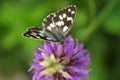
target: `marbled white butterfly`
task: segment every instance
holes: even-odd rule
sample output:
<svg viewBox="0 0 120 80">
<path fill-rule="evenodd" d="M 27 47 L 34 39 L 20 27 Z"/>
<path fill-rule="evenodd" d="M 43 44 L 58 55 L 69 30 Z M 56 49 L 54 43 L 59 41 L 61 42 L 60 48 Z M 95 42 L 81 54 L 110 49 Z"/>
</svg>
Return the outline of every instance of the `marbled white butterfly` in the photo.
<svg viewBox="0 0 120 80">
<path fill-rule="evenodd" d="M 70 5 L 72 6 L 69 6 L 61 10 L 56 12 L 57 13 L 52 13 L 50 14 L 43 20 L 42 25 L 43 29 L 42 30 L 38 27 L 34 26 L 30 28 L 23 34 L 25 37 L 29 37 L 32 38 L 45 40 L 55 42 L 63 42 L 64 39 L 67 35 L 72 26 L 75 16 L 76 12 L 76 6 L 74 5 Z"/>
</svg>

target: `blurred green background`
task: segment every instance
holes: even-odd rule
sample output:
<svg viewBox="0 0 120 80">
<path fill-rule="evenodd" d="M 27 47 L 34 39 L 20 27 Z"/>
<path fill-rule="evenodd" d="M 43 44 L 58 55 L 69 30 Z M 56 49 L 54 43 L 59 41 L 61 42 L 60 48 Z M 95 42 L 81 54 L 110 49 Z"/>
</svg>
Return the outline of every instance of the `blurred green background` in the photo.
<svg viewBox="0 0 120 80">
<path fill-rule="evenodd" d="M 44 42 L 40 40 L 30 39 L 26 38 L 21 35 L 28 27 L 33 26 L 40 26 L 40 28 L 42 24 L 42 20 L 50 13 L 55 12 L 69 5 L 74 4 L 77 6 L 77 14 L 72 28 L 69 34 L 70 34 L 75 38 L 73 39 L 78 38 L 81 43 L 82 41 L 85 45 L 85 48 L 88 49 L 91 55 L 91 66 L 92 70 L 90 73 L 90 80 L 120 80 L 120 0 L 0 0 L 0 80 L 31 80 L 32 74 L 33 73 L 28 73 L 27 71 L 32 63 L 33 55 L 32 53 L 36 50 L 36 46 Z"/>
</svg>

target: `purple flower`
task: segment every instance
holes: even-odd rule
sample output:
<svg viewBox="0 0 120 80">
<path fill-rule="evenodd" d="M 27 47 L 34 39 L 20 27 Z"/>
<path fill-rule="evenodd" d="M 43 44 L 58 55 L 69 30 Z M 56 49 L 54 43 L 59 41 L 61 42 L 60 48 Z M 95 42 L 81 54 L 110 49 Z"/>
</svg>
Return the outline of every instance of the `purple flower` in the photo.
<svg viewBox="0 0 120 80">
<path fill-rule="evenodd" d="M 67 38 L 65 39 L 63 44 L 58 43 L 48 42 L 47 41 L 43 44 L 45 45 L 40 45 L 38 46 L 38 50 L 34 52 L 35 57 L 33 61 L 34 61 L 34 64 L 30 67 L 29 71 L 31 71 L 33 68 L 35 71 L 35 72 L 33 76 L 33 79 L 31 80 L 83 80 L 84 78 L 88 78 L 88 73 L 89 75 L 90 70 L 91 69 L 87 68 L 89 66 L 90 62 L 89 57 L 89 53 L 85 50 L 83 48 L 83 44 L 78 45 L 78 40 L 74 41 L 71 36 L 67 36 L 69 37 L 65 37 Z"/>
</svg>

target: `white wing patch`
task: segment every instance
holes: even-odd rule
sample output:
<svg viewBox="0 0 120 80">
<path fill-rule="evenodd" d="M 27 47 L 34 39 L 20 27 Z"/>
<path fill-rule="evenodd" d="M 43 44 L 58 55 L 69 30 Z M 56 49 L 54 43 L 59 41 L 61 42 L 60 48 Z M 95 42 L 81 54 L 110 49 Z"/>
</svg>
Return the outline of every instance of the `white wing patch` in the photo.
<svg viewBox="0 0 120 80">
<path fill-rule="evenodd" d="M 72 21 L 73 20 L 72 17 L 67 17 L 67 21 Z"/>
<path fill-rule="evenodd" d="M 63 18 L 66 18 L 67 16 L 65 12 L 63 15 Z"/>
<path fill-rule="evenodd" d="M 65 26 L 64 25 L 63 32 L 65 32 L 69 29 L 67 28 L 69 27 Z"/>
<path fill-rule="evenodd" d="M 57 24 L 56 25 L 60 26 L 59 27 L 65 24 L 64 23 L 63 21 L 59 21 L 55 23 Z"/>
<path fill-rule="evenodd" d="M 54 27 L 56 26 L 52 23 L 51 22 L 50 27 Z"/>
<path fill-rule="evenodd" d="M 75 11 L 72 11 L 71 14 L 75 14 Z"/>
<path fill-rule="evenodd" d="M 70 10 L 72 9 L 68 9 L 68 12 L 72 11 Z"/>
<path fill-rule="evenodd" d="M 59 19 L 62 20 L 63 20 L 63 19 L 62 15 L 59 15 Z"/>
</svg>

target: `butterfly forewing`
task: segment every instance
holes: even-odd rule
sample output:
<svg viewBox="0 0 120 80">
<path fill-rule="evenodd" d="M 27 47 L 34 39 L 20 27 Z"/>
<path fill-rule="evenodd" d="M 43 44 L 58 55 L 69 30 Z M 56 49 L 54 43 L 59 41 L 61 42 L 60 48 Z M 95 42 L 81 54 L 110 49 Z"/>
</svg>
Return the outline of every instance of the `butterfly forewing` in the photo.
<svg viewBox="0 0 120 80">
<path fill-rule="evenodd" d="M 56 14 L 56 18 L 55 16 L 53 20 L 54 20 L 54 23 L 56 23 L 56 26 L 61 28 L 64 34 L 65 32 L 67 34 L 70 29 L 71 29 L 75 16 L 76 10 L 76 6 L 71 5 L 71 6 L 68 7 L 62 10 L 57 12 Z"/>
<path fill-rule="evenodd" d="M 36 39 L 40 39 L 56 42 L 61 42 L 66 36 L 71 28 L 72 25 L 75 17 L 76 11 L 76 6 L 74 5 L 73 5 L 66 7 L 66 8 L 59 11 L 58 12 L 49 14 L 43 21 L 42 23 L 43 29 L 41 30 L 40 28 L 36 27 L 29 28 L 23 35 L 26 37 L 31 37 Z"/>
<path fill-rule="evenodd" d="M 46 27 L 50 26 L 51 22 L 52 24 L 52 20 L 54 13 L 49 14 L 46 18 L 45 17 L 42 23 L 43 28 L 44 27 Z"/>
<path fill-rule="evenodd" d="M 53 27 L 54 29 L 54 27 L 58 29 L 59 30 L 58 26 L 59 27 L 60 27 L 63 33 L 66 34 L 67 34 L 69 30 L 70 30 L 75 17 L 76 11 L 76 6 L 74 5 L 70 5 L 72 6 L 69 6 L 66 8 L 59 11 L 55 13 L 53 13 L 46 17 L 43 21 L 43 25 L 44 27 L 50 29 L 48 30 L 52 30 Z"/>
</svg>

